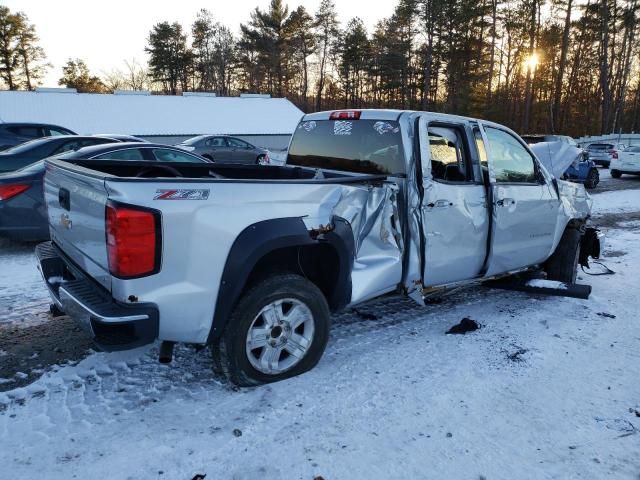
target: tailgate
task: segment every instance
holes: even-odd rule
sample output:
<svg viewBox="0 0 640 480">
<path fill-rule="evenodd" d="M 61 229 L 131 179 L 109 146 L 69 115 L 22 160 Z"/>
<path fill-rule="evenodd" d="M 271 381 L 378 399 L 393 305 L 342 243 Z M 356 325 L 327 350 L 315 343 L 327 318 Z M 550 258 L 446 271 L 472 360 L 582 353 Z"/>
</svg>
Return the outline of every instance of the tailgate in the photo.
<svg viewBox="0 0 640 480">
<path fill-rule="evenodd" d="M 108 266 L 105 231 L 105 208 L 107 201 L 107 193 L 104 183 L 104 178 L 85 169 L 77 167 L 66 168 L 48 160 L 44 182 L 44 192 L 52 241 L 81 269 L 107 289 L 111 290 L 111 278 Z"/>
</svg>

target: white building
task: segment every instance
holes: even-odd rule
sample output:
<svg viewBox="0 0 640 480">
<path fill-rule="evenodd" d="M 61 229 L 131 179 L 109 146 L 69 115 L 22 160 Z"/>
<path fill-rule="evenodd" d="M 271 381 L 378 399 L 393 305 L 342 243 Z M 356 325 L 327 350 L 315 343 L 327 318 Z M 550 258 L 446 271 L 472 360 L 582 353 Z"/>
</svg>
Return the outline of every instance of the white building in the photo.
<svg viewBox="0 0 640 480">
<path fill-rule="evenodd" d="M 272 98 L 267 95 L 242 95 L 238 97 L 217 97 L 213 94 L 193 92 L 177 96 L 152 95 L 148 92 L 117 91 L 113 94 L 99 94 L 77 93 L 75 89 L 41 88 L 34 92 L 18 91 L 0 91 L 0 122 L 36 122 L 60 125 L 81 134 L 129 134 L 160 143 L 174 144 L 193 136 L 203 134 L 215 134 L 236 136 L 256 145 L 274 149 L 285 149 L 303 112 L 286 98 Z"/>
</svg>

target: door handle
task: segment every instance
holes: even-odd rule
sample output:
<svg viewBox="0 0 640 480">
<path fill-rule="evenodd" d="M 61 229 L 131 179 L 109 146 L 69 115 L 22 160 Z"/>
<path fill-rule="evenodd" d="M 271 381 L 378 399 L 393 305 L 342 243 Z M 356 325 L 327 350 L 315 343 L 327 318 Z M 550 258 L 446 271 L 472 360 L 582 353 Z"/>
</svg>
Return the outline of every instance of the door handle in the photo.
<svg viewBox="0 0 640 480">
<path fill-rule="evenodd" d="M 508 207 L 516 204 L 516 203 L 515 199 L 509 198 L 504 198 L 496 201 L 496 205 L 499 206 L 504 207 Z"/>
<path fill-rule="evenodd" d="M 453 204 L 453 203 L 447 200 L 445 200 L 441 199 L 431 203 L 427 204 L 426 207 L 433 208 L 446 208 L 454 205 Z"/>
</svg>

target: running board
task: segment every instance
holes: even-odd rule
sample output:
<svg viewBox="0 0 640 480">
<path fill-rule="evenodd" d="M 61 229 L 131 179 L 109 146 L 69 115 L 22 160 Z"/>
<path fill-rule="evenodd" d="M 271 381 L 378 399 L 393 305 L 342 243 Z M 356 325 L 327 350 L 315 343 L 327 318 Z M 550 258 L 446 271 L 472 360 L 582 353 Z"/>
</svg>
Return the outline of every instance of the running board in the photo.
<svg viewBox="0 0 640 480">
<path fill-rule="evenodd" d="M 574 283 L 566 283 L 554 281 L 538 279 L 521 279 L 505 278 L 497 280 L 491 280 L 483 283 L 486 287 L 508 290 L 512 290 L 530 293 L 584 299 L 588 299 L 592 289 L 591 285 L 586 285 Z"/>
</svg>

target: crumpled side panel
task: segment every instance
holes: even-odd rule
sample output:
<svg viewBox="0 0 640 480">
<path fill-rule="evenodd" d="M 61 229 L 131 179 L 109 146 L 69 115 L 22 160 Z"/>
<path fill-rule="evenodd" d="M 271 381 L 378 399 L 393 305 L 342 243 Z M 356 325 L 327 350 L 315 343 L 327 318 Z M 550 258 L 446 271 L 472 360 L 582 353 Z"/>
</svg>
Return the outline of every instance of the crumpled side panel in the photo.
<svg viewBox="0 0 640 480">
<path fill-rule="evenodd" d="M 559 242 L 567 224 L 573 219 L 585 219 L 589 218 L 591 212 L 593 201 L 591 197 L 587 192 L 583 185 L 578 184 L 561 180 L 557 180 L 560 196 L 560 205 L 557 217 L 556 234 L 553 245 L 552 252 L 554 251 Z"/>
<path fill-rule="evenodd" d="M 397 208 L 398 186 L 391 184 L 386 184 L 382 187 L 357 188 L 349 187 L 333 210 L 333 214 L 346 220 L 350 223 L 354 235 L 355 247 L 354 267 L 352 273 L 352 303 L 360 302 L 392 290 L 402 281 L 402 255 L 403 243 Z"/>
</svg>

